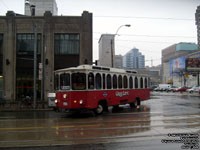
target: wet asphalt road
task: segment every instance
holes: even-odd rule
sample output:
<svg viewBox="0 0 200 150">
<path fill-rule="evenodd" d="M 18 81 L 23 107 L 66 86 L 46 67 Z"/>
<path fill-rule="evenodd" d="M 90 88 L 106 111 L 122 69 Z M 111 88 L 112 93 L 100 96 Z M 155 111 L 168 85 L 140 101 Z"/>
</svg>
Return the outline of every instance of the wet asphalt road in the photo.
<svg viewBox="0 0 200 150">
<path fill-rule="evenodd" d="M 17 149 L 40 150 L 58 150 L 63 149 L 72 150 L 95 150 L 93 149 L 102 150 L 130 150 L 134 149 L 151 150 L 170 149 L 177 150 L 186 148 L 190 149 L 198 148 L 200 129 L 200 97 L 177 95 L 166 93 L 153 93 L 151 99 L 142 103 L 141 109 L 132 109 L 127 105 L 118 110 L 109 109 L 109 112 L 97 117 L 92 112 L 76 113 L 56 113 L 52 111 L 28 112 L 0 112 L 0 149 L 17 150 Z M 186 145 L 180 140 L 185 138 Z M 194 141 L 188 140 L 190 138 Z"/>
</svg>

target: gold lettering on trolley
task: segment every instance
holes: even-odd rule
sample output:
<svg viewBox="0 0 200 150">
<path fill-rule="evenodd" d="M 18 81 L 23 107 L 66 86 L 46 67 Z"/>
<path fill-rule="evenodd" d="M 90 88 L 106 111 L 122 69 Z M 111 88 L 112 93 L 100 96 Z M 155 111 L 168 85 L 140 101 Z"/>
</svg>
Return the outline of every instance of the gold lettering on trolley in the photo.
<svg viewBox="0 0 200 150">
<path fill-rule="evenodd" d="M 129 95 L 129 92 L 127 91 L 124 91 L 120 92 L 116 92 L 115 94 L 116 96 L 121 97 Z"/>
</svg>

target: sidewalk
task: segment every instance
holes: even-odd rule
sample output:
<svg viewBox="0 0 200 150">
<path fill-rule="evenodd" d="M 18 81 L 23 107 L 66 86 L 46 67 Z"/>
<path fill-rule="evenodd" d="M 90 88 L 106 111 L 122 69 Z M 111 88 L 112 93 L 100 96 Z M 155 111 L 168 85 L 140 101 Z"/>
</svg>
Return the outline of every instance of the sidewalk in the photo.
<svg viewBox="0 0 200 150">
<path fill-rule="evenodd" d="M 167 96 L 187 96 L 196 97 L 200 97 L 200 94 L 197 92 L 190 93 L 188 92 L 170 92 L 162 91 L 164 92 L 151 91 L 151 95 Z"/>
<path fill-rule="evenodd" d="M 1 103 L 0 106 L 0 112 L 5 111 L 7 112 L 12 111 L 49 111 L 53 110 L 53 108 L 49 108 L 47 104 L 44 104 L 44 107 L 43 104 L 39 103 L 36 108 L 35 110 L 32 105 L 22 105 L 16 102 L 10 102 L 8 103 L 3 103 L 5 104 Z"/>
</svg>

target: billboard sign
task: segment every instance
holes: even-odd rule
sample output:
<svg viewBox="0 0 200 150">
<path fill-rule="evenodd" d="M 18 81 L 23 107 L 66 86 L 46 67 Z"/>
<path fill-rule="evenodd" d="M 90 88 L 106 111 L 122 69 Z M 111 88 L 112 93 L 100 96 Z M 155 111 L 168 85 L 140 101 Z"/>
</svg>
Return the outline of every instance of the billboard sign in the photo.
<svg viewBox="0 0 200 150">
<path fill-rule="evenodd" d="M 196 72 L 199 72 L 200 70 L 200 51 L 193 53 L 186 56 L 186 70 L 189 72 L 194 72 L 192 73 Z"/>
<path fill-rule="evenodd" d="M 189 72 L 199 72 L 200 70 L 200 59 L 198 58 L 187 58 L 186 61 L 186 70 Z"/>
<path fill-rule="evenodd" d="M 184 71 L 185 73 L 185 66 L 186 68 L 185 60 L 185 56 L 180 57 L 175 59 L 170 60 L 170 65 L 169 63 L 170 67 L 169 65 L 170 69 L 170 76 L 175 75 L 179 75 L 183 73 Z"/>
<path fill-rule="evenodd" d="M 200 58 L 200 51 L 193 53 L 186 56 L 186 60 L 188 58 Z"/>
</svg>

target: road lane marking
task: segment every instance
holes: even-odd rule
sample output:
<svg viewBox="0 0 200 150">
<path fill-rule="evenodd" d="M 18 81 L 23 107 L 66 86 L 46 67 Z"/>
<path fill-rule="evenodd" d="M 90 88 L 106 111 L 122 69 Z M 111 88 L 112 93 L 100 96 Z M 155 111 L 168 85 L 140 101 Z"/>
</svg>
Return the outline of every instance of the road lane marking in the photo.
<svg viewBox="0 0 200 150">
<path fill-rule="evenodd" d="M 47 127 L 49 126 L 45 127 L 44 126 L 32 127 L 22 127 L 8 128 L 0 128 L 0 131 L 9 130 L 25 130 L 40 129 L 44 129 L 51 128 L 55 129 L 66 128 L 75 128 L 79 127 L 77 128 L 86 127 L 96 127 L 100 125 L 67 125 L 65 126 L 53 126 Z"/>
<path fill-rule="evenodd" d="M 16 119 L 16 117 L 0 117 L 0 119 Z"/>
</svg>

